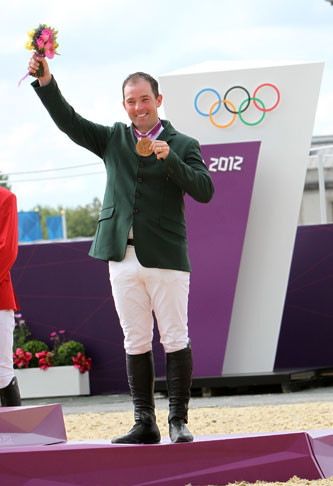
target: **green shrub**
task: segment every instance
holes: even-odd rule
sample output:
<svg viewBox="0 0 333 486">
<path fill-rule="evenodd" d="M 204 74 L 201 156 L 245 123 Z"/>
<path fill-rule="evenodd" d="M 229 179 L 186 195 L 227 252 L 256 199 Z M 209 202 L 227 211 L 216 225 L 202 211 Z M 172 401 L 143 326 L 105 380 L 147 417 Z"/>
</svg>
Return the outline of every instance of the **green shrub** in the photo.
<svg viewBox="0 0 333 486">
<path fill-rule="evenodd" d="M 49 351 L 47 344 L 41 341 L 37 340 L 32 340 L 23 344 L 22 348 L 25 352 L 29 352 L 32 354 L 32 358 L 29 363 L 29 368 L 39 367 L 39 359 L 34 355 L 37 353 L 44 351 Z"/>
<path fill-rule="evenodd" d="M 80 343 L 71 339 L 70 341 L 65 342 L 59 346 L 57 354 L 55 358 L 55 365 L 60 366 L 73 365 L 72 357 L 76 356 L 79 352 L 85 355 L 85 350 L 84 346 Z"/>
</svg>

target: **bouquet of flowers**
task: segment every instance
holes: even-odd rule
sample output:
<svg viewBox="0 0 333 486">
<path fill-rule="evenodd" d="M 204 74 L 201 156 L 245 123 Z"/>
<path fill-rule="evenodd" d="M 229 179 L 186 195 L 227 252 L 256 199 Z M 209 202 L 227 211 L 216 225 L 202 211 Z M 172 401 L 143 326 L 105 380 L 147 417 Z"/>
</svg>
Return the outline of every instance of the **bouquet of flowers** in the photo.
<svg viewBox="0 0 333 486">
<path fill-rule="evenodd" d="M 56 50 L 59 45 L 56 40 L 58 32 L 53 28 L 45 24 L 41 24 L 35 29 L 33 29 L 28 32 L 29 39 L 26 44 L 26 48 L 29 50 L 35 50 L 37 57 L 47 57 L 48 59 L 52 59 L 56 53 L 58 55 Z M 32 76 L 37 77 L 43 76 L 43 67 L 41 63 L 39 68 L 35 74 L 31 74 Z"/>
<path fill-rule="evenodd" d="M 52 59 L 55 54 L 59 55 L 56 50 L 59 45 L 57 41 L 57 37 L 58 31 L 50 27 L 45 24 L 40 24 L 38 28 L 30 30 L 28 33 L 29 39 L 26 44 L 26 48 L 29 50 L 35 50 L 36 56 L 39 57 L 46 57 Z M 29 72 L 19 81 L 18 86 L 30 75 L 34 77 L 39 77 L 43 76 L 44 71 L 42 63 L 39 63 L 39 67 L 35 74 Z"/>
</svg>

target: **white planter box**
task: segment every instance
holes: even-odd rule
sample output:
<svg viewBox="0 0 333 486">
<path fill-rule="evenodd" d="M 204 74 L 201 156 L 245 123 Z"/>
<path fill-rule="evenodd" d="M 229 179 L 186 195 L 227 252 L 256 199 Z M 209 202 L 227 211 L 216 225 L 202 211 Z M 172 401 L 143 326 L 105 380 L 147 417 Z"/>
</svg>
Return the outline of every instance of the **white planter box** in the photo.
<svg viewBox="0 0 333 486">
<path fill-rule="evenodd" d="M 90 395 L 89 372 L 83 374 L 73 366 L 61 366 L 57 367 L 51 367 L 45 371 L 39 368 L 23 369 L 15 369 L 15 374 L 18 380 L 21 396 L 21 398 L 35 398 L 86 395 Z"/>
</svg>

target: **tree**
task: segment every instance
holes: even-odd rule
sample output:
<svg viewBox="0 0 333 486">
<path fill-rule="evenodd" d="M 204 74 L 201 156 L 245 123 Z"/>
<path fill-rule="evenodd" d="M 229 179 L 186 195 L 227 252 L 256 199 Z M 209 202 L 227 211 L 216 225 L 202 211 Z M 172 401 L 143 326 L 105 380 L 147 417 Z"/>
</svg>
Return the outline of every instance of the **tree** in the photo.
<svg viewBox="0 0 333 486">
<path fill-rule="evenodd" d="M 58 215 L 65 211 L 67 231 L 67 238 L 84 237 L 89 237 L 94 236 L 96 230 L 98 219 L 102 205 L 100 200 L 98 198 L 94 198 L 92 203 L 82 206 L 74 207 L 74 208 L 59 206 L 54 208 L 47 206 L 44 207 L 40 205 L 36 206 L 40 215 L 43 238 L 48 239 L 46 220 L 47 216 L 53 216 Z"/>
<path fill-rule="evenodd" d="M 61 205 L 60 207 L 59 205 L 57 209 L 47 206 L 43 207 L 40 205 L 33 209 L 38 209 L 39 214 L 40 216 L 43 239 L 48 239 L 48 234 L 46 222 L 46 217 L 51 216 L 59 215 L 62 209 Z"/>
<path fill-rule="evenodd" d="M 0 186 L 9 190 L 11 190 L 11 186 L 8 183 L 8 176 L 0 172 Z"/>
<path fill-rule="evenodd" d="M 67 228 L 67 232 L 68 238 L 80 237 L 85 237 L 94 236 L 96 229 L 99 215 L 101 208 L 101 203 L 98 198 L 94 198 L 93 202 L 84 206 L 79 206 L 73 209 L 69 208 L 65 209 L 66 216 Z"/>
</svg>

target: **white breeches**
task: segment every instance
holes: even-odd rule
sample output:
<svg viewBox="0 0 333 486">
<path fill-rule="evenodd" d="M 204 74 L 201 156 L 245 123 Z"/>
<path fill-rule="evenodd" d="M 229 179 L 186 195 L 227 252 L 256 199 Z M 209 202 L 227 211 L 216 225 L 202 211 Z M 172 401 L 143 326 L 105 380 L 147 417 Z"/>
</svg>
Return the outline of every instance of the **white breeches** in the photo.
<svg viewBox="0 0 333 486">
<path fill-rule="evenodd" d="M 122 262 L 109 261 L 110 278 L 115 305 L 124 335 L 124 347 L 128 354 L 142 354 L 152 349 L 153 329 L 153 310 L 156 317 L 162 344 L 166 353 L 177 351 L 186 348 L 189 340 L 188 336 L 187 315 L 190 272 L 145 267 L 140 264 L 136 256 L 134 246 L 127 246 L 125 258 Z"/>
<path fill-rule="evenodd" d="M 0 388 L 5 388 L 11 381 L 14 376 L 13 363 L 13 334 L 15 323 L 14 314 L 14 310 L 0 310 Z"/>
</svg>

